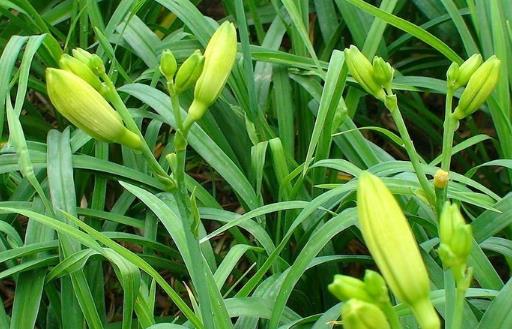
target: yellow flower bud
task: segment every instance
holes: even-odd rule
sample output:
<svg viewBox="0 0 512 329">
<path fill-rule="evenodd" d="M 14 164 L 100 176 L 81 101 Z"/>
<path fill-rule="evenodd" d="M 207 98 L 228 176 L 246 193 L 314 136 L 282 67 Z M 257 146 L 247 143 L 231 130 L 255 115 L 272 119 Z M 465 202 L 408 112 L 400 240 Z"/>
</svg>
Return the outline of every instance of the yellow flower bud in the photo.
<svg viewBox="0 0 512 329">
<path fill-rule="evenodd" d="M 374 80 L 381 86 L 387 89 L 391 89 L 391 85 L 393 78 L 394 70 L 389 63 L 384 61 L 381 57 L 376 56 L 373 60 Z"/>
<path fill-rule="evenodd" d="M 371 301 L 371 298 L 366 291 L 365 284 L 364 282 L 356 278 L 350 276 L 340 275 L 335 275 L 332 283 L 328 285 L 328 290 L 337 298 L 343 301 L 346 301 L 350 299 L 356 299 L 369 302 Z"/>
<path fill-rule="evenodd" d="M 204 114 L 209 106 L 217 99 L 229 76 L 235 61 L 237 50 L 237 39 L 236 30 L 233 24 L 229 22 L 224 22 L 212 36 L 206 48 L 204 55 L 204 66 L 202 72 L 197 81 L 194 92 L 194 100 L 190 107 L 186 121 L 188 123 L 199 120 Z"/>
<path fill-rule="evenodd" d="M 101 90 L 102 86 L 101 82 L 98 76 L 94 74 L 88 65 L 77 59 L 69 55 L 65 54 L 60 57 L 59 64 L 61 68 L 70 72 L 81 78 L 91 85 L 95 89 L 99 91 Z"/>
<path fill-rule="evenodd" d="M 99 75 L 105 73 L 105 68 L 104 64 L 102 60 L 98 55 L 89 53 L 89 52 L 81 48 L 76 48 L 72 50 L 73 57 L 74 57 L 80 61 L 88 66 L 94 74 Z"/>
<path fill-rule="evenodd" d="M 176 72 L 177 68 L 177 63 L 175 58 L 171 50 L 167 49 L 162 52 L 162 54 L 160 60 L 160 64 L 159 68 L 161 73 L 166 79 L 168 81 L 172 81 Z"/>
<path fill-rule="evenodd" d="M 436 188 L 441 189 L 445 188 L 448 184 L 449 178 L 449 174 L 447 171 L 440 169 L 438 169 L 435 174 L 434 177 L 434 185 Z"/>
<path fill-rule="evenodd" d="M 471 76 L 467 85 L 453 114 L 455 119 L 460 120 L 468 116 L 474 112 L 484 103 L 494 90 L 498 81 L 500 64 L 501 62 L 496 56 L 492 56 L 475 71 Z"/>
<path fill-rule="evenodd" d="M 131 148 L 138 149 L 141 145 L 140 137 L 126 128 L 123 123 L 119 115 L 99 93 L 86 82 L 79 77 L 70 72 L 61 69 L 47 68 L 46 73 L 47 89 L 50 100 L 57 110 L 67 119 L 76 126 L 95 138 L 101 141 L 121 143 Z"/>
<path fill-rule="evenodd" d="M 439 329 L 440 325 L 439 319 L 429 298 L 429 279 L 415 239 L 410 227 L 403 213 L 394 197 L 379 178 L 363 171 L 359 178 L 359 184 L 357 192 L 357 208 L 361 232 L 369 250 L 387 283 L 397 298 L 410 306 L 422 329 Z"/>
<path fill-rule="evenodd" d="M 351 45 L 349 49 L 345 49 L 345 58 L 347 65 L 349 71 L 352 76 L 368 93 L 372 95 L 379 100 L 384 101 L 386 95 L 384 90 L 380 84 L 375 80 L 374 69 L 372 65 L 365 55 L 363 55 L 355 45 Z"/>
<path fill-rule="evenodd" d="M 201 74 L 203 70 L 204 62 L 204 57 L 198 49 L 191 55 L 190 55 L 180 67 L 176 75 L 175 84 L 176 92 L 179 94 L 186 90 L 190 88 L 194 85 Z"/>
<path fill-rule="evenodd" d="M 355 299 L 351 299 L 342 306 L 342 314 L 343 328 L 348 329 L 389 329 L 390 326 L 384 314 L 376 305 L 363 301 Z"/>
</svg>

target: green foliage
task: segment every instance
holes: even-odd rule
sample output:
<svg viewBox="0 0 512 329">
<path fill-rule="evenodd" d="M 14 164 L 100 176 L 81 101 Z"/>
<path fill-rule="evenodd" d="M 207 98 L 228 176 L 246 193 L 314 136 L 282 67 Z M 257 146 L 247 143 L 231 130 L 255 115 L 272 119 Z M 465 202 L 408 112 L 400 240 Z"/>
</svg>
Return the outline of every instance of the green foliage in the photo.
<svg viewBox="0 0 512 329">
<path fill-rule="evenodd" d="M 511 120 L 512 4 L 504 0 L 379 1 L 361 0 L 199 0 L 115 1 L 79 0 L 40 1 L 0 0 L 0 277 L 4 286 L 0 294 L 0 328 L 22 329 L 87 328 L 237 328 L 329 328 L 339 324 L 342 307 L 326 289 L 336 274 L 361 278 L 367 268 L 377 271 L 358 226 L 356 193 L 359 175 L 366 170 L 379 177 L 395 197 L 412 230 L 430 279 L 430 298 L 447 328 L 508 329 L 511 325 L 512 283 L 509 279 L 512 261 L 512 124 Z M 94 139 L 84 131 L 93 131 L 95 116 L 89 117 L 88 127 L 75 128 L 52 106 L 46 89 L 45 69 L 59 67 L 60 58 L 69 71 L 85 72 L 120 116 L 126 128 L 146 142 L 139 150 Z M 195 78 L 181 77 L 179 67 L 199 49 L 203 53 L 213 32 L 225 21 L 235 23 L 238 45 L 234 66 L 219 97 L 189 130 L 182 127 L 193 99 Z M 474 234 L 467 263 L 473 278 L 464 292 L 440 257 L 438 225 L 444 199 L 455 203 Z M 460 122 L 445 114 L 455 109 L 464 87 L 474 69 L 461 64 L 477 52 L 485 61 L 494 55 L 501 61 L 495 87 L 484 90 L 487 101 L 471 102 L 471 114 Z M 382 102 L 376 101 L 353 73 L 354 65 L 343 50 L 355 44 L 368 60 L 364 73 L 376 72 Z M 418 328 L 410 309 L 392 294 L 387 315 L 396 314 L 399 320 L 390 327 Z M 82 66 L 69 56 L 76 47 L 89 51 L 106 69 L 105 73 Z M 449 173 L 448 188 L 434 190 L 433 176 L 440 167 Z M 169 48 L 176 62 L 161 68 L 160 57 Z M 176 96 L 171 89 L 179 76 L 184 85 Z M 446 72 L 452 64 L 452 84 L 446 83 Z M 458 80 L 453 76 L 455 68 L 466 71 Z M 203 81 L 203 88 L 220 89 Z"/>
</svg>

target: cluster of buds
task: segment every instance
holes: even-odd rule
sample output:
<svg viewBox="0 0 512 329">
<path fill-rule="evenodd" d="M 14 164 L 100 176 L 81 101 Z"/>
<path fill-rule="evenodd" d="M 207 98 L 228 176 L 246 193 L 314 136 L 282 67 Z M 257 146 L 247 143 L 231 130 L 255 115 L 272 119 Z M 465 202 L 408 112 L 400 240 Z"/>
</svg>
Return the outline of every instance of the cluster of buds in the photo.
<svg viewBox="0 0 512 329">
<path fill-rule="evenodd" d="M 485 102 L 495 89 L 499 78 L 499 73 L 501 62 L 496 56 L 492 56 L 481 65 L 479 60 L 478 56 L 473 56 L 461 65 L 459 69 L 452 69 L 455 73 L 448 72 L 448 84 L 457 87 L 467 84 L 462 94 L 458 104 L 453 113 L 453 119 L 460 120 L 465 118 L 475 112 Z"/>
<path fill-rule="evenodd" d="M 473 238 L 471 226 L 465 222 L 457 205 L 446 202 L 440 217 L 439 233 L 440 241 L 440 245 L 438 251 L 440 257 L 445 267 L 452 269 L 455 278 L 458 284 L 465 284 L 467 261 L 472 248 Z"/>
<path fill-rule="evenodd" d="M 357 193 L 357 206 L 360 229 L 367 246 L 378 267 L 391 290 L 398 299 L 410 306 L 419 324 L 422 329 L 440 329 L 439 317 L 434 309 L 429 297 L 430 291 L 428 274 L 412 231 L 401 209 L 391 193 L 379 178 L 369 173 L 365 172 L 360 175 Z"/>
<path fill-rule="evenodd" d="M 336 297 L 345 302 L 342 307 L 342 318 L 345 327 L 349 329 L 389 328 L 390 326 L 386 314 L 392 308 L 387 287 L 385 282 L 381 275 L 374 271 L 367 270 L 364 277 L 364 281 L 350 276 L 340 275 L 335 275 L 334 280 L 328 287 L 329 291 Z"/>
<path fill-rule="evenodd" d="M 170 91 L 179 94 L 191 88 L 195 85 L 194 94 L 194 98 L 184 122 L 184 127 L 189 127 L 192 123 L 202 118 L 208 108 L 219 96 L 230 74 L 236 58 L 237 48 L 237 39 L 236 30 L 233 24 L 225 21 L 216 31 L 212 36 L 207 46 L 203 57 L 199 50 L 195 51 L 177 70 L 176 60 L 170 51 L 166 51 L 162 54 L 160 68 L 168 83 L 171 86 Z"/>
<path fill-rule="evenodd" d="M 475 71 L 479 68 L 483 61 L 481 54 L 475 54 L 459 66 L 456 62 L 452 63 L 447 72 L 447 82 L 448 88 L 455 90 L 466 85 Z"/>
<path fill-rule="evenodd" d="M 359 50 L 356 46 L 351 45 L 349 49 L 345 49 L 345 58 L 349 72 L 359 85 L 370 94 L 379 100 L 384 102 L 386 98 L 386 95 L 392 95 L 391 84 L 393 79 L 394 71 L 390 64 L 384 61 L 381 57 L 375 56 L 372 64 Z"/>
<path fill-rule="evenodd" d="M 73 124 L 94 138 L 101 141 L 119 143 L 134 149 L 139 149 L 143 143 L 138 135 L 126 128 L 120 116 L 107 101 L 107 89 L 101 81 L 99 76 L 106 71 L 102 61 L 97 55 L 92 54 L 82 49 L 74 49 L 73 56 L 63 55 L 58 63 L 61 69 L 51 68 L 46 69 L 46 78 L 48 95 L 56 110 Z"/>
<path fill-rule="evenodd" d="M 170 92 L 180 94 L 194 86 L 203 69 L 204 61 L 204 57 L 198 49 L 188 57 L 178 69 L 178 66 L 175 58 L 171 50 L 167 49 L 162 53 L 160 63 L 160 71 L 167 81 Z"/>
</svg>

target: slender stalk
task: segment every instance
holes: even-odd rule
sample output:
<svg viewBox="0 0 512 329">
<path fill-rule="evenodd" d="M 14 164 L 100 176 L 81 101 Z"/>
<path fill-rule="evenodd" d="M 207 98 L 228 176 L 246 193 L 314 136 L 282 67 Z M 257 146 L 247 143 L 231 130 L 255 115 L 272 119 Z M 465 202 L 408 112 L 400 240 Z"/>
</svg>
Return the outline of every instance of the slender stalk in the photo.
<svg viewBox="0 0 512 329">
<path fill-rule="evenodd" d="M 399 320 L 399 318 L 395 310 L 392 306 L 392 305 L 388 303 L 389 304 L 383 305 L 382 304 L 382 309 L 388 320 L 390 325 L 391 329 L 401 329 L 403 328 Z"/>
<path fill-rule="evenodd" d="M 394 94 L 386 98 L 385 104 L 390 112 L 399 132 L 400 135 L 417 176 L 419 182 L 426 195 L 427 199 L 433 207 L 435 204 L 435 197 L 433 188 L 427 178 L 419 157 L 416 151 L 412 140 L 409 134 L 402 116 L 399 110 L 396 97 Z"/>
<path fill-rule="evenodd" d="M 207 266 L 201 252 L 199 242 L 192 232 L 192 217 L 190 211 L 190 202 L 185 183 L 185 170 L 187 141 L 181 130 L 177 130 L 175 137 L 176 163 L 176 170 L 174 174 L 178 188 L 175 194 L 183 226 L 191 261 L 191 277 L 198 294 L 198 297 L 205 328 L 215 328 L 213 323 L 210 299 L 207 282 Z"/>
<path fill-rule="evenodd" d="M 461 285 L 457 284 L 455 300 L 453 319 L 451 329 L 459 329 L 461 328 L 463 312 L 464 299 L 466 290 Z"/>
<path fill-rule="evenodd" d="M 452 109 L 452 103 L 454 91 L 449 85 L 448 88 L 446 97 L 445 110 L 445 118 L 443 126 L 443 141 L 441 159 L 441 169 L 449 173 L 452 154 L 454 134 L 456 129 L 458 125 L 458 121 L 453 118 Z M 439 215 L 443 206 L 447 199 L 448 183 L 444 188 L 438 189 L 436 187 L 436 204 Z"/>
<path fill-rule="evenodd" d="M 166 171 L 162 168 L 149 147 L 136 123 L 133 119 L 125 105 L 108 75 L 104 73 L 100 76 L 105 82 L 107 89 L 108 97 L 110 101 L 119 114 L 129 130 L 137 134 L 140 138 L 142 142 L 142 145 L 140 150 L 145 158 L 149 162 L 150 168 L 156 176 L 165 186 L 168 191 L 172 191 L 175 187 L 175 183 L 172 178 L 169 177 Z"/>
<path fill-rule="evenodd" d="M 443 137 L 441 169 L 449 172 L 450 168 L 452 148 L 455 129 L 457 122 L 452 116 L 452 106 L 453 94 L 454 92 L 452 88 L 448 87 L 446 98 L 445 109 L 445 117 L 443 127 Z"/>
</svg>

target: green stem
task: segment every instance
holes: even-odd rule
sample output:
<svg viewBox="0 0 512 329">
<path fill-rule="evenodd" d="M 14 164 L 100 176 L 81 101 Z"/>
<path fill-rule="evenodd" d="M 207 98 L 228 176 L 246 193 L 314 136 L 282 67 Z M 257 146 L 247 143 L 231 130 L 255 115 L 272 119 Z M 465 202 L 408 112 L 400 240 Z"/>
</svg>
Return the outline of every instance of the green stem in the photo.
<svg viewBox="0 0 512 329">
<path fill-rule="evenodd" d="M 398 107 L 396 96 L 392 95 L 393 96 L 387 96 L 385 103 L 386 106 L 390 112 L 399 132 L 413 167 L 416 173 L 419 182 L 426 195 L 427 199 L 432 206 L 435 206 L 435 197 L 433 188 L 427 178 L 424 170 L 420 162 L 420 158 L 416 151 L 412 140 L 409 134 L 402 116 Z"/>
<path fill-rule="evenodd" d="M 118 93 L 113 83 L 106 73 L 102 73 L 101 77 L 105 83 L 107 88 L 108 97 L 110 101 L 119 114 L 129 130 L 137 134 L 140 138 L 142 142 L 140 150 L 148 162 L 151 169 L 156 176 L 165 186 L 168 191 L 172 191 L 175 187 L 174 181 L 170 178 L 165 170 L 161 166 L 154 156 L 153 153 L 147 144 L 141 132 Z"/>
<path fill-rule="evenodd" d="M 179 94 L 176 93 L 175 88 L 173 82 L 167 82 L 167 84 L 168 92 L 171 98 L 171 104 L 173 113 L 176 121 L 176 125 L 177 129 L 182 130 L 183 130 L 183 121 L 181 113 L 180 105 L 179 100 Z"/>
<path fill-rule="evenodd" d="M 454 91 L 452 88 L 448 87 L 446 99 L 445 110 L 445 118 L 443 126 L 443 141 L 441 157 L 441 169 L 449 173 L 452 154 L 454 134 L 456 130 L 458 125 L 458 121 L 453 118 L 452 109 L 452 103 Z M 448 184 L 438 192 L 437 205 L 438 209 L 442 209 L 444 204 L 447 199 L 447 194 Z"/>
<path fill-rule="evenodd" d="M 183 133 L 181 130 L 177 130 L 175 137 L 176 165 L 176 170 L 174 174 L 178 188 L 175 194 L 178 207 L 182 221 L 188 249 L 190 254 L 190 259 L 191 267 L 190 269 L 192 281 L 197 291 L 199 303 L 205 328 L 215 328 L 211 310 L 210 295 L 208 289 L 208 281 L 207 272 L 209 270 L 201 252 L 199 241 L 192 231 L 193 220 L 190 210 L 191 205 L 185 182 L 185 171 L 187 143 L 186 136 L 187 132 Z M 177 108 L 179 109 L 179 103 Z"/>
<path fill-rule="evenodd" d="M 382 305 L 382 309 L 388 320 L 390 325 L 391 329 L 401 329 L 403 328 L 399 320 L 399 318 L 395 310 L 390 303 L 389 303 Z"/>
<path fill-rule="evenodd" d="M 464 299 L 466 290 L 458 284 L 457 283 L 456 294 L 454 312 L 453 316 L 453 320 L 451 329 L 459 329 L 461 328 L 463 312 Z"/>
<path fill-rule="evenodd" d="M 446 97 L 445 110 L 445 117 L 443 127 L 443 137 L 441 169 L 449 172 L 450 168 L 451 158 L 455 128 L 457 122 L 452 116 L 452 108 L 453 92 L 452 88 L 448 88 Z"/>
</svg>

